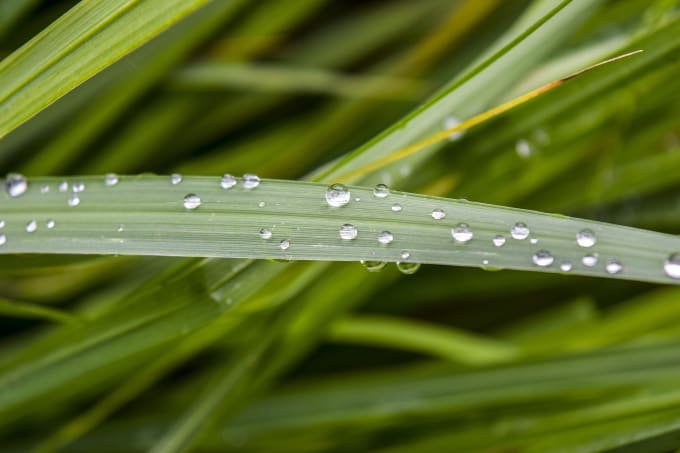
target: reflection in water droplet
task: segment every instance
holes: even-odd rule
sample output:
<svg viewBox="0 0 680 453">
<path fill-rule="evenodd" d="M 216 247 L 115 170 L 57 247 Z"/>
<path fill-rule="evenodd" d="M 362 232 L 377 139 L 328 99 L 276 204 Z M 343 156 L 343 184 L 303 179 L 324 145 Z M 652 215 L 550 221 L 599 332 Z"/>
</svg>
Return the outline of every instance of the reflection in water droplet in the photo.
<svg viewBox="0 0 680 453">
<path fill-rule="evenodd" d="M 70 196 L 67 201 L 68 206 L 73 207 L 78 206 L 80 203 L 80 198 L 76 195 L 74 194 Z"/>
<path fill-rule="evenodd" d="M 401 251 L 400 256 L 402 260 L 407 260 L 409 259 L 411 255 L 409 251 L 403 250 L 405 251 Z"/>
<path fill-rule="evenodd" d="M 192 210 L 198 208 L 203 203 L 198 195 L 191 193 L 185 196 L 183 200 L 183 206 L 187 209 Z"/>
<path fill-rule="evenodd" d="M 521 222 L 516 222 L 513 226 L 510 231 L 512 238 L 518 240 L 525 240 L 529 236 L 530 232 L 529 227 L 525 224 Z"/>
<path fill-rule="evenodd" d="M 412 263 L 400 262 L 396 262 L 396 266 L 399 271 L 403 274 L 409 275 L 413 274 L 418 271 L 420 267 L 420 263 Z"/>
<path fill-rule="evenodd" d="M 346 240 L 351 240 L 356 239 L 358 235 L 358 231 L 356 227 L 350 224 L 345 224 L 340 227 L 339 234 L 341 239 Z"/>
<path fill-rule="evenodd" d="M 7 241 L 6 235 L 4 234 L 0 234 L 0 246 L 4 245 Z"/>
<path fill-rule="evenodd" d="M 272 233 L 271 230 L 264 228 L 262 228 L 259 232 L 259 236 L 263 239 L 269 239 L 272 237 Z"/>
<path fill-rule="evenodd" d="M 248 190 L 253 189 L 259 186 L 261 180 L 258 175 L 248 173 L 243 175 L 243 183 L 242 181 L 243 188 Z"/>
<path fill-rule="evenodd" d="M 492 240 L 493 245 L 497 247 L 501 247 L 502 246 L 506 243 L 506 239 L 505 236 L 501 235 L 496 235 Z"/>
<path fill-rule="evenodd" d="M 258 207 L 262 208 L 266 206 L 266 203 L 264 201 L 261 201 L 258 203 Z"/>
<path fill-rule="evenodd" d="M 526 139 L 521 139 L 516 142 L 515 149 L 516 152 L 519 157 L 526 159 L 532 156 L 533 152 L 533 147 Z"/>
<path fill-rule="evenodd" d="M 34 220 L 30 220 L 26 225 L 25 230 L 30 233 L 35 232 L 37 229 L 37 221 L 33 219 Z"/>
<path fill-rule="evenodd" d="M 432 218 L 436 220 L 441 220 L 445 218 L 446 217 L 446 213 L 441 209 L 434 209 L 431 213 Z"/>
<path fill-rule="evenodd" d="M 281 250 L 285 250 L 289 249 L 290 245 L 290 240 L 286 239 L 284 239 L 280 241 L 279 246 Z"/>
<path fill-rule="evenodd" d="M 105 176 L 104 181 L 106 186 L 111 187 L 117 185 L 119 181 L 119 178 L 117 174 L 113 173 L 107 173 Z"/>
<path fill-rule="evenodd" d="M 673 253 L 668 256 L 664 262 L 664 271 L 666 275 L 672 278 L 676 279 L 680 279 L 680 253 Z"/>
<path fill-rule="evenodd" d="M 385 267 L 386 263 L 387 262 L 379 261 L 361 260 L 360 263 L 370 272 L 377 272 L 381 270 Z"/>
<path fill-rule="evenodd" d="M 443 126 L 444 126 L 444 129 L 449 129 L 453 128 L 457 126 L 461 123 L 460 119 L 453 115 L 445 118 Z M 448 137 L 448 141 L 454 141 L 459 139 L 465 134 L 465 130 L 461 130 L 451 133 Z"/>
<path fill-rule="evenodd" d="M 463 223 L 458 223 L 455 227 L 451 229 L 451 233 L 454 240 L 461 243 L 465 243 L 469 241 L 473 238 L 474 234 L 469 228 L 467 224 Z"/>
<path fill-rule="evenodd" d="M 48 220 L 47 220 L 45 225 L 47 229 L 52 229 L 54 228 L 56 224 L 54 220 L 50 219 Z"/>
<path fill-rule="evenodd" d="M 4 184 L 6 191 L 10 197 L 15 198 L 20 196 L 24 194 L 27 190 L 28 186 L 28 182 L 26 178 L 22 175 L 17 173 L 11 173 L 6 176 Z"/>
<path fill-rule="evenodd" d="M 394 212 L 401 212 L 402 210 L 402 206 L 400 204 L 396 204 L 396 203 L 392 205 L 391 210 Z"/>
<path fill-rule="evenodd" d="M 387 185 L 383 184 L 378 184 L 374 187 L 373 191 L 373 195 L 378 198 L 383 198 L 387 197 L 390 193 L 390 191 Z"/>
<path fill-rule="evenodd" d="M 615 259 L 610 259 L 607 263 L 605 267 L 606 272 L 609 274 L 616 274 L 620 273 L 623 269 L 622 265 L 619 261 Z"/>
<path fill-rule="evenodd" d="M 582 263 L 587 267 L 592 267 L 596 265 L 600 256 L 596 253 L 592 253 L 594 254 L 589 254 L 584 256 L 582 259 Z"/>
<path fill-rule="evenodd" d="M 229 189 L 233 187 L 237 184 L 237 180 L 233 175 L 229 174 L 224 174 L 221 179 L 220 182 L 220 186 L 224 189 Z"/>
<path fill-rule="evenodd" d="M 577 244 L 581 247 L 588 248 L 594 246 L 596 243 L 596 239 L 595 235 L 592 230 L 588 229 L 581 230 L 583 231 L 578 232 L 576 236 L 576 240 Z"/>
<path fill-rule="evenodd" d="M 540 250 L 532 256 L 532 260 L 534 264 L 540 267 L 547 267 L 553 264 L 554 258 L 549 251 L 545 250 Z"/>
<path fill-rule="evenodd" d="M 84 183 L 79 181 L 80 182 L 74 182 L 72 186 L 72 189 L 74 193 L 79 193 L 84 191 L 85 189 L 85 185 Z"/>
<path fill-rule="evenodd" d="M 388 231 L 382 231 L 378 236 L 378 242 L 383 245 L 385 245 L 389 244 L 393 241 L 394 237 L 392 233 Z"/>
<path fill-rule="evenodd" d="M 345 205 L 350 202 L 351 195 L 349 189 L 345 186 L 341 184 L 333 184 L 327 188 L 325 195 L 326 200 L 328 205 L 332 207 L 340 207 Z"/>
<path fill-rule="evenodd" d="M 182 182 L 183 178 L 182 175 L 177 173 L 174 173 L 170 175 L 170 180 L 172 185 L 176 185 Z"/>
<path fill-rule="evenodd" d="M 568 272 L 571 271 L 572 267 L 572 266 L 571 262 L 567 261 L 565 261 L 560 264 L 560 270 L 564 272 Z"/>
</svg>

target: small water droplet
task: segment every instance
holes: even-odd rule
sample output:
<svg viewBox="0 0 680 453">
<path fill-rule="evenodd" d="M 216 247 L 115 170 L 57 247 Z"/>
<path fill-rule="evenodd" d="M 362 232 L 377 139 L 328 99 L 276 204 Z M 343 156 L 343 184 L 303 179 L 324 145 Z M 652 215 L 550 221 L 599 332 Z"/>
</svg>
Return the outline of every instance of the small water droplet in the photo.
<svg viewBox="0 0 680 453">
<path fill-rule="evenodd" d="M 397 268 L 402 274 L 409 275 L 413 274 L 418 271 L 421 265 L 420 263 L 412 263 L 400 262 L 396 262 L 396 266 Z"/>
<path fill-rule="evenodd" d="M 524 159 L 530 158 L 534 151 L 532 145 L 525 139 L 521 139 L 516 142 L 515 150 L 518 156 Z"/>
<path fill-rule="evenodd" d="M 540 250 L 532 256 L 532 260 L 534 264 L 540 267 L 547 267 L 553 264 L 554 258 L 549 251 L 545 250 Z"/>
<path fill-rule="evenodd" d="M 378 184 L 374 187 L 373 191 L 373 195 L 378 198 L 383 198 L 387 197 L 390 193 L 390 191 L 387 185 L 383 184 Z"/>
<path fill-rule="evenodd" d="M 24 194 L 27 190 L 28 186 L 28 182 L 25 176 L 17 173 L 11 173 L 6 175 L 5 182 L 5 189 L 9 196 L 13 198 L 19 197 Z"/>
<path fill-rule="evenodd" d="M 400 256 L 402 260 L 407 260 L 409 259 L 411 255 L 409 251 L 403 250 L 402 252 L 401 250 Z"/>
<path fill-rule="evenodd" d="M 333 184 L 327 188 L 325 195 L 326 200 L 328 205 L 332 207 L 341 207 L 349 203 L 351 196 L 349 189 L 345 186 L 341 184 Z"/>
<path fill-rule="evenodd" d="M 253 189 L 259 186 L 261 180 L 258 175 L 248 173 L 243 175 L 243 183 L 242 181 L 243 188 L 248 190 Z"/>
<path fill-rule="evenodd" d="M 499 247 L 503 246 L 506 242 L 506 237 L 502 235 L 496 235 L 492 240 L 492 242 L 494 246 Z"/>
<path fill-rule="evenodd" d="M 259 232 L 259 236 L 263 239 L 270 239 L 272 236 L 272 231 L 266 228 L 262 228 Z"/>
<path fill-rule="evenodd" d="M 74 193 L 79 193 L 84 191 L 85 189 L 85 185 L 84 183 L 79 181 L 80 182 L 74 182 L 72 186 L 72 189 Z"/>
<path fill-rule="evenodd" d="M 355 201 L 358 202 L 362 201 L 361 200 L 361 198 L 359 197 L 355 197 Z"/>
<path fill-rule="evenodd" d="M 264 201 L 261 201 L 258 203 L 258 207 L 262 208 L 266 206 L 266 203 Z"/>
<path fill-rule="evenodd" d="M 358 235 L 358 231 L 356 227 L 353 225 L 349 224 L 345 224 L 340 227 L 339 234 L 341 239 L 346 240 L 352 240 L 356 239 Z"/>
<path fill-rule="evenodd" d="M 432 218 L 436 220 L 441 220 L 445 218 L 446 217 L 446 213 L 441 209 L 434 209 L 431 213 Z"/>
<path fill-rule="evenodd" d="M 68 206 L 73 207 L 78 206 L 80 203 L 80 198 L 75 194 L 74 194 L 70 196 L 67 201 Z"/>
<path fill-rule="evenodd" d="M 399 204 L 396 203 L 392 205 L 391 210 L 394 212 L 401 212 L 402 210 L 402 206 Z"/>
<path fill-rule="evenodd" d="M 33 219 L 34 220 L 30 220 L 26 225 L 25 230 L 30 233 L 35 232 L 37 229 L 37 221 Z"/>
<path fill-rule="evenodd" d="M 469 241 L 473 238 L 474 234 L 469 228 L 467 224 L 463 223 L 460 223 L 451 229 L 451 233 L 454 240 L 458 242 L 465 243 Z"/>
<path fill-rule="evenodd" d="M 70 184 L 66 181 L 63 181 L 58 184 L 58 191 L 63 193 L 68 191 L 69 185 Z"/>
<path fill-rule="evenodd" d="M 533 237 L 529 239 L 530 243 L 532 244 L 536 244 L 540 241 L 538 240 L 540 239 L 536 238 Z"/>
<path fill-rule="evenodd" d="M 587 267 L 592 267 L 596 265 L 600 256 L 596 253 L 592 253 L 594 254 L 589 254 L 584 256 L 582 259 L 582 263 Z"/>
<path fill-rule="evenodd" d="M 676 279 L 680 278 L 680 253 L 673 253 L 668 256 L 664 262 L 664 271 L 666 275 L 672 278 Z"/>
<path fill-rule="evenodd" d="M 360 263 L 370 272 L 377 272 L 381 270 L 386 266 L 386 262 L 381 261 L 361 260 Z"/>
<path fill-rule="evenodd" d="M 394 239 L 394 237 L 392 233 L 388 231 L 382 231 L 378 236 L 378 242 L 383 245 L 386 245 L 391 243 Z"/>
<path fill-rule="evenodd" d="M 596 239 L 595 235 L 592 230 L 588 229 L 581 230 L 583 231 L 578 232 L 576 236 L 576 240 L 577 244 L 581 247 L 588 248 L 594 246 L 596 243 Z"/>
<path fill-rule="evenodd" d="M 201 204 L 202 202 L 199 196 L 195 195 L 197 194 L 190 193 L 185 196 L 183 200 L 183 206 L 187 209 L 193 210 L 194 209 L 198 208 Z"/>
<path fill-rule="evenodd" d="M 281 250 L 285 250 L 289 249 L 290 245 L 290 240 L 286 239 L 284 239 L 280 241 L 279 246 Z"/>
<path fill-rule="evenodd" d="M 461 120 L 455 116 L 451 115 L 444 119 L 444 129 L 450 129 L 455 127 L 461 124 Z M 448 141 L 455 141 L 461 138 L 465 134 L 465 130 L 461 130 L 451 133 L 448 137 Z"/>
<path fill-rule="evenodd" d="M 0 234 L 0 246 L 4 245 L 7 241 L 6 235 L 4 234 Z"/>
<path fill-rule="evenodd" d="M 52 229 L 54 228 L 56 224 L 54 220 L 50 219 L 46 221 L 45 225 L 47 229 Z"/>
<path fill-rule="evenodd" d="M 119 225 L 117 229 L 117 233 L 118 231 L 119 233 L 124 231 L 124 225 Z"/>
<path fill-rule="evenodd" d="M 41 194 L 45 194 L 49 192 L 50 190 L 50 186 L 47 184 L 42 184 L 40 188 L 40 192 Z"/>
<path fill-rule="evenodd" d="M 490 264 L 490 261 L 487 259 L 483 259 L 482 262 L 483 265 L 486 266 Z"/>
<path fill-rule="evenodd" d="M 111 187 L 117 185 L 119 181 L 119 178 L 117 174 L 113 173 L 107 173 L 104 178 L 104 182 L 106 186 Z"/>
<path fill-rule="evenodd" d="M 170 175 L 170 181 L 172 185 L 177 185 L 181 183 L 183 179 L 182 175 L 178 173 L 174 173 Z"/>
<path fill-rule="evenodd" d="M 6 226 L 6 222 L 4 220 L 0 220 L 0 229 L 4 228 Z"/>
<path fill-rule="evenodd" d="M 607 263 L 605 267 L 606 272 L 609 274 L 616 274 L 620 273 L 623 269 L 621 262 L 615 259 L 610 259 Z"/>
<path fill-rule="evenodd" d="M 237 184 L 237 180 L 233 175 L 229 174 L 224 174 L 221 179 L 220 182 L 220 186 L 224 189 L 229 189 L 233 187 Z"/>
<path fill-rule="evenodd" d="M 564 272 L 568 272 L 571 271 L 572 267 L 572 266 L 571 262 L 567 261 L 565 261 L 560 264 L 560 270 Z"/>
<path fill-rule="evenodd" d="M 525 240 L 529 236 L 530 232 L 529 227 L 525 224 L 521 222 L 516 222 L 513 226 L 510 231 L 512 238 L 518 240 Z"/>
</svg>

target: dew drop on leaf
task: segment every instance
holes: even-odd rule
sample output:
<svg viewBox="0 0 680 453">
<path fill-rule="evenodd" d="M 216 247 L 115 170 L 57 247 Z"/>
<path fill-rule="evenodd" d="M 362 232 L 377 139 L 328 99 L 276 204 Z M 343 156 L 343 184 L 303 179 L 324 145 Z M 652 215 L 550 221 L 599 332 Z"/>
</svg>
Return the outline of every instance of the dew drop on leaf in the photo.
<svg viewBox="0 0 680 453">
<path fill-rule="evenodd" d="M 358 235 L 358 231 L 356 227 L 353 225 L 349 224 L 345 224 L 340 227 L 339 234 L 341 239 L 346 240 L 352 240 L 356 239 Z"/>
<path fill-rule="evenodd" d="M 554 258 L 549 251 L 545 250 L 540 250 L 532 256 L 532 260 L 534 264 L 540 267 L 547 267 L 552 265 L 554 261 Z"/>
<path fill-rule="evenodd" d="M 596 253 L 592 253 L 594 254 L 589 254 L 584 256 L 582 259 L 582 263 L 587 267 L 591 267 L 595 266 L 598 262 L 600 256 Z"/>
<path fill-rule="evenodd" d="M 436 220 L 441 220 L 445 218 L 446 217 L 446 213 L 441 209 L 434 209 L 431 213 L 432 218 Z"/>
<path fill-rule="evenodd" d="M 560 264 L 560 270 L 564 272 L 568 272 L 571 271 L 572 267 L 572 266 L 571 262 L 567 261 L 565 261 Z"/>
<path fill-rule="evenodd" d="M 107 173 L 104 178 L 104 182 L 107 187 L 111 187 L 117 185 L 119 181 L 119 178 L 117 174 L 113 173 Z"/>
<path fill-rule="evenodd" d="M 54 220 L 50 219 L 46 221 L 45 225 L 47 229 L 52 229 L 54 228 L 56 224 Z"/>
<path fill-rule="evenodd" d="M 178 173 L 174 173 L 170 175 L 170 180 L 172 185 L 176 185 L 181 183 L 183 179 L 182 175 Z"/>
<path fill-rule="evenodd" d="M 402 206 L 399 204 L 396 203 L 392 205 L 391 210 L 394 212 L 401 212 L 402 210 Z"/>
<path fill-rule="evenodd" d="M 40 188 L 40 192 L 41 194 L 45 194 L 49 192 L 50 190 L 50 186 L 47 184 L 42 184 Z"/>
<path fill-rule="evenodd" d="M 421 265 L 420 263 L 419 263 L 396 262 L 396 266 L 399 271 L 403 274 L 409 275 L 413 274 L 418 271 Z"/>
<path fill-rule="evenodd" d="M 259 236 L 263 239 L 270 239 L 272 236 L 272 231 L 266 228 L 262 228 L 259 232 Z"/>
<path fill-rule="evenodd" d="M 680 279 L 680 253 L 674 253 L 669 255 L 664 262 L 664 271 L 666 274 L 668 276 L 675 279 Z"/>
<path fill-rule="evenodd" d="M 26 225 L 25 230 L 30 233 L 35 232 L 37 229 L 37 222 L 34 218 L 33 220 L 30 220 Z"/>
<path fill-rule="evenodd" d="M 594 246 L 596 243 L 596 239 L 595 235 L 592 230 L 588 229 L 584 229 L 577 233 L 576 238 L 577 245 L 584 248 L 588 248 Z"/>
<path fill-rule="evenodd" d="M 465 243 L 469 241 L 473 238 L 474 234 L 469 228 L 467 224 L 463 223 L 460 223 L 451 229 L 451 233 L 454 240 L 458 242 Z"/>
<path fill-rule="evenodd" d="M 452 115 L 445 118 L 443 126 L 445 130 L 453 128 L 461 124 L 460 119 Z M 465 134 L 465 130 L 461 130 L 451 133 L 448 137 L 448 141 L 455 141 L 461 138 Z"/>
<path fill-rule="evenodd" d="M 530 232 L 529 228 L 526 224 L 521 222 L 516 222 L 512 227 L 510 231 L 512 238 L 518 240 L 525 240 L 529 236 Z"/>
<path fill-rule="evenodd" d="M 0 220 L 0 229 L 4 228 L 6 226 L 6 222 L 4 220 Z"/>
<path fill-rule="evenodd" d="M 391 243 L 394 239 L 394 237 L 392 233 L 388 231 L 383 231 L 379 233 L 378 238 L 378 242 L 383 245 L 387 245 Z"/>
<path fill-rule="evenodd" d="M 373 195 L 378 198 L 383 198 L 387 197 L 390 193 L 390 191 L 387 185 L 383 184 L 378 184 L 374 187 L 373 191 Z"/>
<path fill-rule="evenodd" d="M 82 182 L 74 182 L 72 186 L 72 189 L 74 193 L 79 193 L 84 191 L 85 189 L 85 184 Z"/>
<path fill-rule="evenodd" d="M 349 189 L 345 186 L 341 184 L 333 184 L 326 189 L 325 198 L 328 205 L 332 207 L 341 207 L 349 203 L 351 196 Z"/>
<path fill-rule="evenodd" d="M 400 256 L 402 260 L 407 260 L 409 259 L 411 255 L 409 251 L 405 250 L 403 250 L 402 252 L 401 250 Z"/>
<path fill-rule="evenodd" d="M 190 193 L 185 196 L 183 200 L 183 206 L 187 209 L 192 210 L 198 208 L 201 204 L 202 202 L 199 196 L 195 195 L 197 194 Z"/>
<path fill-rule="evenodd" d="M 360 263 L 370 272 L 377 272 L 381 270 L 386 266 L 386 262 L 382 261 L 361 260 Z"/>
<path fill-rule="evenodd" d="M 616 274 L 620 273 L 623 269 L 623 266 L 620 261 L 619 261 L 615 259 L 610 259 L 607 263 L 605 267 L 606 272 L 609 274 Z"/>
<path fill-rule="evenodd" d="M 258 187 L 261 181 L 260 177 L 254 174 L 253 174 L 248 173 L 243 175 L 243 179 L 242 184 L 244 189 L 250 190 L 255 188 Z"/>
<path fill-rule="evenodd" d="M 492 240 L 493 245 L 497 247 L 501 247 L 502 246 L 506 243 L 506 239 L 505 236 L 501 235 L 496 235 Z"/>
<path fill-rule="evenodd" d="M 74 194 L 70 196 L 67 201 L 68 206 L 73 207 L 78 206 L 80 203 L 80 198 L 75 194 Z"/>
<path fill-rule="evenodd" d="M 533 147 L 530 142 L 525 139 L 521 139 L 516 142 L 515 146 L 515 150 L 518 156 L 524 159 L 528 159 L 533 155 L 534 151 Z"/>
<path fill-rule="evenodd" d="M 69 183 L 67 181 L 63 181 L 59 183 L 58 187 L 57 187 L 59 192 L 67 192 L 69 187 Z"/>
<path fill-rule="evenodd" d="M 224 189 L 229 189 L 233 187 L 237 184 L 237 180 L 233 175 L 229 174 L 224 174 L 221 179 L 220 182 L 220 186 Z"/>
<path fill-rule="evenodd" d="M 286 239 L 284 239 L 280 241 L 279 246 L 281 250 L 285 250 L 289 249 L 290 245 L 290 240 Z"/>
<path fill-rule="evenodd" d="M 0 246 L 4 245 L 7 241 L 6 235 L 4 234 L 0 234 Z"/>
<path fill-rule="evenodd" d="M 19 197 L 24 194 L 27 190 L 28 186 L 28 182 L 25 176 L 17 173 L 11 173 L 6 176 L 5 181 L 5 189 L 9 196 L 13 198 Z"/>
</svg>

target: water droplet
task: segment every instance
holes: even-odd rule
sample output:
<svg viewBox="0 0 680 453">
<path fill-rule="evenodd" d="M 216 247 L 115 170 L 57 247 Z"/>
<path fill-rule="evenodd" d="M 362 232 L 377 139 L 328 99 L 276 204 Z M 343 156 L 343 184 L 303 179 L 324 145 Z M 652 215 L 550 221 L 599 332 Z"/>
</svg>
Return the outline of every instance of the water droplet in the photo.
<svg viewBox="0 0 680 453">
<path fill-rule="evenodd" d="M 409 251 L 403 250 L 405 251 L 401 251 L 400 256 L 402 260 L 407 260 L 409 259 L 411 255 Z"/>
<path fill-rule="evenodd" d="M 253 189 L 259 186 L 261 180 L 258 175 L 248 173 L 243 175 L 243 180 L 242 184 L 244 189 L 249 189 L 247 190 Z"/>
<path fill-rule="evenodd" d="M 596 265 L 600 256 L 596 253 L 592 253 L 594 254 L 589 254 L 584 256 L 582 259 L 582 263 L 587 267 L 592 267 Z"/>
<path fill-rule="evenodd" d="M 518 156 L 525 159 L 530 158 L 534 151 L 532 146 L 526 139 L 521 139 L 516 142 L 515 149 Z"/>
<path fill-rule="evenodd" d="M 403 274 L 409 275 L 413 274 L 418 271 L 421 265 L 420 263 L 414 263 L 396 262 L 396 266 L 399 271 Z"/>
<path fill-rule="evenodd" d="M 284 239 L 280 241 L 279 246 L 281 250 L 285 250 L 289 249 L 290 245 L 290 241 L 288 239 Z"/>
<path fill-rule="evenodd" d="M 615 259 L 610 259 L 607 263 L 605 267 L 606 272 L 609 274 L 616 274 L 620 273 L 623 269 L 621 262 Z"/>
<path fill-rule="evenodd" d="M 182 175 L 177 173 L 174 173 L 170 175 L 170 180 L 172 185 L 177 185 L 181 183 L 183 179 Z"/>
<path fill-rule="evenodd" d="M 19 197 L 24 194 L 27 190 L 28 186 L 28 182 L 26 178 L 22 175 L 17 173 L 11 173 L 6 175 L 5 182 L 5 189 L 9 196 L 13 198 Z"/>
<path fill-rule="evenodd" d="M 550 141 L 550 137 L 548 133 L 543 129 L 539 128 L 534 130 L 532 134 L 534 139 L 539 143 L 543 145 L 547 145 Z"/>
<path fill-rule="evenodd" d="M 501 247 L 502 246 L 506 243 L 506 239 L 505 236 L 501 235 L 496 235 L 492 240 L 493 245 L 497 247 Z"/>
<path fill-rule="evenodd" d="M 56 224 L 54 220 L 50 219 L 46 221 L 45 225 L 47 229 L 52 229 L 54 228 Z"/>
<path fill-rule="evenodd" d="M 80 203 L 80 198 L 76 195 L 74 194 L 70 196 L 67 201 L 68 206 L 73 207 L 78 206 Z"/>
<path fill-rule="evenodd" d="M 512 238 L 518 240 L 525 240 L 529 236 L 530 232 L 529 227 L 525 224 L 521 222 L 516 222 L 513 226 L 510 231 Z"/>
<path fill-rule="evenodd" d="M 382 231 L 378 236 L 378 242 L 381 244 L 386 245 L 391 243 L 394 239 L 394 237 L 392 233 L 388 231 Z"/>
<path fill-rule="evenodd" d="M 229 174 L 224 174 L 222 178 L 221 177 L 220 186 L 224 189 L 229 189 L 233 187 L 237 184 L 237 180 L 233 175 Z"/>
<path fill-rule="evenodd" d="M 536 244 L 540 241 L 538 240 L 540 239 L 536 238 L 533 237 L 529 239 L 530 243 L 532 244 Z"/>
<path fill-rule="evenodd" d="M 50 190 L 50 186 L 47 184 L 42 184 L 40 188 L 40 192 L 41 194 L 45 194 L 49 192 Z"/>
<path fill-rule="evenodd" d="M 571 271 L 572 267 L 572 266 L 571 262 L 567 261 L 565 261 L 560 264 L 560 270 L 564 272 L 568 272 Z"/>
<path fill-rule="evenodd" d="M 672 253 L 664 262 L 664 272 L 670 277 L 676 279 L 680 278 L 680 253 Z"/>
<path fill-rule="evenodd" d="M 113 173 L 107 173 L 104 178 L 104 182 L 106 186 L 111 187 L 117 185 L 119 181 L 119 178 L 117 174 Z"/>
<path fill-rule="evenodd" d="M 262 208 L 266 206 L 266 203 L 264 201 L 261 201 L 258 203 L 258 207 Z"/>
<path fill-rule="evenodd" d="M 583 231 L 578 232 L 576 236 L 576 240 L 577 244 L 581 247 L 588 248 L 594 246 L 596 243 L 596 239 L 595 235 L 592 230 L 588 229 L 581 230 Z"/>
<path fill-rule="evenodd" d="M 454 116 L 450 116 L 444 119 L 444 129 L 449 129 L 453 128 L 457 126 L 461 123 L 460 119 Z M 465 134 L 465 130 L 462 130 L 451 133 L 448 138 L 449 141 L 454 141 L 459 139 Z"/>
<path fill-rule="evenodd" d="M 272 236 L 272 231 L 266 228 L 262 228 L 259 232 L 259 236 L 263 239 L 270 239 Z"/>
<path fill-rule="evenodd" d="M 26 225 L 25 230 L 30 233 L 35 232 L 37 229 L 37 221 L 33 219 L 34 220 L 30 220 Z"/>
<path fill-rule="evenodd" d="M 72 186 L 72 189 L 74 193 L 79 193 L 84 191 L 85 189 L 85 184 L 82 182 L 74 182 Z"/>
<path fill-rule="evenodd" d="M 356 239 L 358 235 L 358 231 L 356 227 L 350 224 L 345 224 L 340 227 L 339 234 L 341 239 L 346 240 L 351 240 Z"/>
<path fill-rule="evenodd" d="M 387 262 L 379 261 L 361 260 L 360 263 L 370 272 L 377 272 L 381 270 L 385 267 L 386 263 Z"/>
<path fill-rule="evenodd" d="M 345 186 L 341 184 L 333 184 L 327 188 L 325 196 L 327 202 L 329 206 L 334 207 L 340 207 L 346 205 L 350 201 L 351 195 L 349 189 Z"/>
<path fill-rule="evenodd" d="M 4 228 L 6 226 L 6 222 L 4 220 L 0 220 L 0 229 Z"/>
<path fill-rule="evenodd" d="M 7 241 L 6 235 L 4 234 L 0 234 L 0 246 L 4 245 Z"/>
<path fill-rule="evenodd" d="M 117 229 L 117 232 L 123 232 L 124 230 L 124 225 L 119 225 Z"/>
<path fill-rule="evenodd" d="M 547 267 L 553 264 L 554 258 L 549 251 L 545 250 L 540 250 L 532 256 L 532 260 L 534 264 L 540 267 Z"/>
<path fill-rule="evenodd" d="M 392 205 L 391 210 L 394 212 L 401 212 L 402 210 L 402 206 L 399 204 L 396 203 Z"/>
<path fill-rule="evenodd" d="M 378 184 L 374 187 L 373 191 L 373 195 L 378 198 L 383 198 L 387 197 L 390 193 L 390 191 L 387 185 L 383 184 Z"/>
<path fill-rule="evenodd" d="M 487 259 L 483 259 L 485 260 L 482 260 L 482 264 L 485 266 L 489 265 L 490 263 L 491 262 Z"/>
<path fill-rule="evenodd" d="M 451 233 L 454 240 L 458 242 L 465 243 L 472 239 L 474 235 L 472 231 L 469 228 L 467 224 L 463 223 L 458 223 L 455 227 L 451 229 Z"/>
<path fill-rule="evenodd" d="M 67 181 L 63 181 L 59 183 L 58 187 L 58 191 L 64 193 L 62 192 L 67 192 L 69 187 L 69 183 Z"/>
<path fill-rule="evenodd" d="M 431 213 L 432 218 L 436 220 L 441 220 L 445 218 L 446 217 L 446 213 L 441 209 L 434 209 Z"/>
<path fill-rule="evenodd" d="M 192 210 L 198 208 L 201 204 L 202 202 L 199 196 L 195 195 L 197 194 L 190 193 L 185 196 L 183 200 L 183 204 L 186 209 L 188 209 Z"/>
</svg>

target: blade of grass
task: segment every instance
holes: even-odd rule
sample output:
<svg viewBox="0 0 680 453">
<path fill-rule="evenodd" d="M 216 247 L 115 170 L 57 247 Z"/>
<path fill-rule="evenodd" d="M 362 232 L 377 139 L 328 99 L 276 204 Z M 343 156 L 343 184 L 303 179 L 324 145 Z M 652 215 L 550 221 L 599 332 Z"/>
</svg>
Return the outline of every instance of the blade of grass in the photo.
<svg viewBox="0 0 680 453">
<path fill-rule="evenodd" d="M 36 304 L 25 302 L 14 301 L 6 299 L 0 299 L 0 316 L 26 318 L 42 319 L 59 323 L 76 324 L 79 322 L 77 317 L 61 310 Z"/>
</svg>

